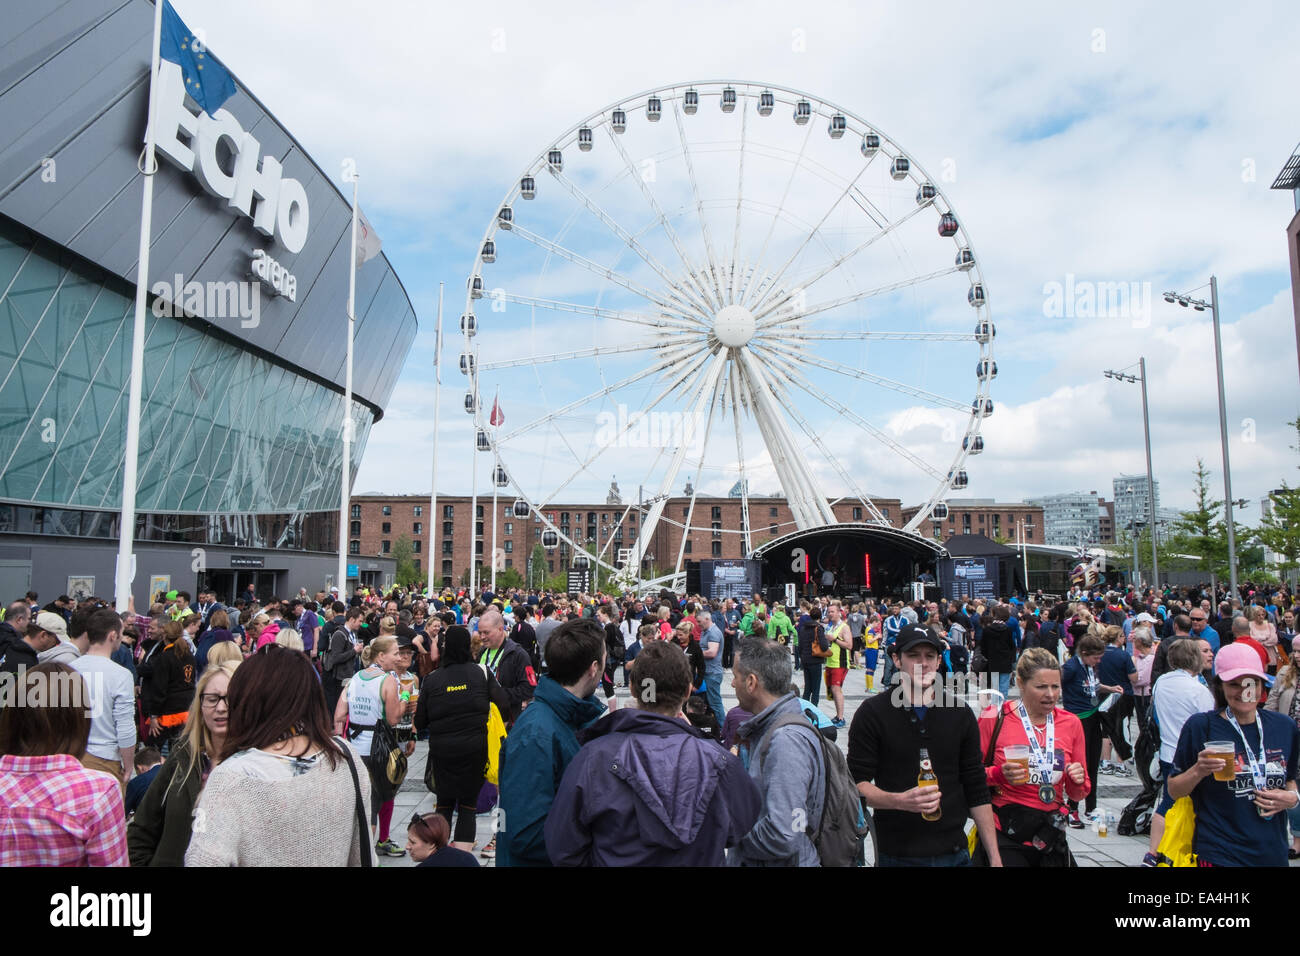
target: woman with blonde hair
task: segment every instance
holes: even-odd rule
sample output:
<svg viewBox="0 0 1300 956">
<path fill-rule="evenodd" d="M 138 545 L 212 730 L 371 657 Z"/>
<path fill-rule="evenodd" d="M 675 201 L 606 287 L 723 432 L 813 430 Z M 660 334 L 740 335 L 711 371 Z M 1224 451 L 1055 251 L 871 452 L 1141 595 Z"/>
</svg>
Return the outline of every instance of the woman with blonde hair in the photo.
<svg viewBox="0 0 1300 956">
<path fill-rule="evenodd" d="M 271 622 L 269 615 L 259 612 L 251 617 L 245 627 L 245 633 L 244 650 L 248 653 L 252 653 L 263 645 L 271 642 L 272 638 L 262 640 L 263 632 L 267 629 Z"/>
<path fill-rule="evenodd" d="M 232 641 L 221 641 L 216 644 L 208 651 L 207 660 L 207 670 L 217 665 L 227 663 L 238 663 L 243 661 L 244 655 L 236 642 Z"/>
<path fill-rule="evenodd" d="M 378 839 L 375 849 L 380 854 L 397 857 L 403 856 L 406 851 L 389 838 L 393 807 L 393 797 L 381 801 L 378 797 L 387 795 L 393 788 L 386 778 L 387 767 L 378 765 L 371 757 L 374 733 L 381 720 L 394 729 L 400 720 L 404 707 L 399 695 L 398 682 L 390 673 L 397 663 L 397 641 L 395 637 L 382 635 L 373 639 L 362 653 L 363 668 L 347 682 L 345 693 L 341 694 L 334 714 L 335 732 L 342 735 L 345 725 L 348 729 L 348 738 L 360 755 L 370 773 L 372 788 L 372 825 L 378 821 Z"/>
<path fill-rule="evenodd" d="M 229 710 L 226 694 L 239 662 L 215 663 L 211 661 L 199 682 L 183 734 L 151 784 L 126 831 L 131 866 L 182 866 L 192 836 L 193 812 L 201 790 L 220 758 L 227 734 Z"/>
<path fill-rule="evenodd" d="M 1268 671 L 1270 675 L 1275 674 L 1279 663 L 1278 642 L 1278 634 L 1276 626 L 1269 620 L 1267 610 L 1262 606 L 1256 605 L 1250 611 L 1250 636 L 1266 649 L 1268 656 Z"/>
<path fill-rule="evenodd" d="M 305 651 L 305 646 L 300 632 L 292 628 L 282 628 L 276 634 L 273 643 L 297 651 Z"/>
</svg>

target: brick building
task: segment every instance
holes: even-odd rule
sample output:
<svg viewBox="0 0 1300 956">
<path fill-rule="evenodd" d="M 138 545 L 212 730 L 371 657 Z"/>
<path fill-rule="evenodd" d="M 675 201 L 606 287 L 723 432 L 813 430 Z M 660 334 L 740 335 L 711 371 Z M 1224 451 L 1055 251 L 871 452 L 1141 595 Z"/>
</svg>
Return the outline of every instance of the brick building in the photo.
<svg viewBox="0 0 1300 956">
<path fill-rule="evenodd" d="M 1027 544 L 1043 543 L 1043 507 L 1022 502 L 999 503 L 992 499 L 947 499 L 948 515 L 946 519 L 930 519 L 929 535 L 941 541 L 958 534 L 981 534 L 995 540 L 1000 538 L 1008 542 L 1018 542 L 1020 533 Z M 913 518 L 921 506 L 910 506 L 902 510 L 903 523 Z M 925 535 L 926 531 L 924 526 L 919 531 Z"/>
<path fill-rule="evenodd" d="M 418 571 L 426 575 L 430 560 L 435 561 L 435 578 L 447 583 L 458 581 L 469 565 L 471 499 L 465 495 L 438 496 L 436 518 L 429 514 L 429 495 L 355 495 L 350 499 L 349 554 L 362 557 L 391 554 L 394 543 L 404 534 L 411 542 Z M 646 505 L 639 515 L 636 504 L 609 499 L 601 504 L 549 504 L 543 511 L 562 534 L 582 543 L 614 564 L 620 549 L 633 547 Z M 743 502 L 739 497 L 696 497 L 690 522 L 692 530 L 685 543 L 684 559 L 744 557 Z M 495 513 L 497 546 L 501 551 L 502 567 L 524 572 L 533 547 L 542 542 L 543 522 L 532 517 L 517 518 L 513 513 L 513 496 L 498 496 Z M 645 570 L 675 568 L 691 503 L 689 495 L 669 498 L 646 554 Z M 795 530 L 794 517 L 784 497 L 750 497 L 751 548 Z M 493 537 L 491 496 L 477 499 L 475 554 L 482 567 L 489 565 Z M 832 506 L 838 520 L 846 523 L 872 520 L 860 501 L 842 500 Z M 572 554 L 564 541 L 547 552 L 547 575 L 566 569 Z M 877 498 L 872 500 L 892 526 L 901 527 L 904 512 L 898 499 Z"/>
</svg>

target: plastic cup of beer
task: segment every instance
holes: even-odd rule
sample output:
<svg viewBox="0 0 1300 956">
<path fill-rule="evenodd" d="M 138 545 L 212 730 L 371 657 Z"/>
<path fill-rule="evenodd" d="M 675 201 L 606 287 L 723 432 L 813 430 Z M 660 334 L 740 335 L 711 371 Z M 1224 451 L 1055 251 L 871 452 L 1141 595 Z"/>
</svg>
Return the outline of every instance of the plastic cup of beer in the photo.
<svg viewBox="0 0 1300 956">
<path fill-rule="evenodd" d="M 1235 747 L 1233 741 L 1208 741 L 1203 749 L 1210 755 L 1226 761 L 1224 769 L 1214 772 L 1214 780 L 1225 782 L 1232 782 L 1235 778 Z"/>
<path fill-rule="evenodd" d="M 1030 747 L 1023 745 L 1012 745 L 1005 748 L 1005 763 L 1009 765 L 1013 764 L 1022 767 L 1025 773 L 1025 781 L 1028 781 L 1029 763 L 1032 752 Z"/>
</svg>

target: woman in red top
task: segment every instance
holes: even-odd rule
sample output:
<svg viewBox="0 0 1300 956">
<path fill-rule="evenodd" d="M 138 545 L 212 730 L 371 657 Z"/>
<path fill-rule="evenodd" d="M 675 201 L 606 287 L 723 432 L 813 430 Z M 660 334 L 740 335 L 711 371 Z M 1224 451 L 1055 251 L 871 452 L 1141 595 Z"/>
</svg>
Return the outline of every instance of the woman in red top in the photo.
<svg viewBox="0 0 1300 956">
<path fill-rule="evenodd" d="M 986 712 L 979 720 L 982 750 L 986 755 L 986 772 L 998 825 L 998 845 L 1005 867 L 1044 867 L 1072 865 L 1066 834 L 1066 798 L 1079 802 L 1091 789 L 1084 765 L 1086 747 L 1083 726 L 1076 716 L 1057 706 L 1061 696 L 1061 671 L 1057 657 L 1044 649 L 1034 647 L 1022 653 L 1015 672 L 1021 700 L 1004 702 L 999 710 Z M 1022 763 L 1007 763 L 1006 748 L 1019 745 L 1030 748 L 1028 771 Z"/>
</svg>

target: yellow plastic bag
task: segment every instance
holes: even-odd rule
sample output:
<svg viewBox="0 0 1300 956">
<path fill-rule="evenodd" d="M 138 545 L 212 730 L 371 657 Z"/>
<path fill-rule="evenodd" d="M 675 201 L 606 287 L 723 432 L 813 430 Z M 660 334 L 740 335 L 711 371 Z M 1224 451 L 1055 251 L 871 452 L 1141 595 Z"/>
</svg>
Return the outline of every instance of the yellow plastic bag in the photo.
<svg viewBox="0 0 1300 956">
<path fill-rule="evenodd" d="M 1158 866 L 1171 867 L 1197 867 L 1197 860 L 1193 850 L 1193 840 L 1195 829 L 1195 811 L 1189 795 L 1178 799 L 1165 817 L 1165 829 L 1157 851 Z"/>
<path fill-rule="evenodd" d="M 496 704 L 490 704 L 490 708 L 487 723 L 488 749 L 488 760 L 485 772 L 486 780 L 493 785 L 499 785 L 499 760 L 501 746 L 507 735 L 505 725 L 499 710 Z"/>
</svg>

